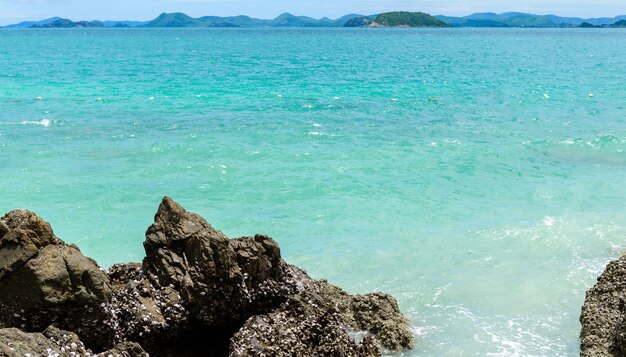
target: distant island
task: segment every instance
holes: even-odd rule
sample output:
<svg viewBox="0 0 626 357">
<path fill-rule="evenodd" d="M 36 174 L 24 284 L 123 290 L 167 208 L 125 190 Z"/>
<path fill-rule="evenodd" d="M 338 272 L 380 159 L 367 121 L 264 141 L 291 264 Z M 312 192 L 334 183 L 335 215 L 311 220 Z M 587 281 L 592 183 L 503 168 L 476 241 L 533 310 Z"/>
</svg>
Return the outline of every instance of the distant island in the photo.
<svg viewBox="0 0 626 357">
<path fill-rule="evenodd" d="M 368 17 L 358 17 L 350 19 L 343 24 L 344 27 L 412 27 L 416 28 L 433 27 L 451 27 L 450 25 L 428 14 L 420 12 L 390 12 Z"/>
<path fill-rule="evenodd" d="M 45 23 L 37 23 L 30 26 L 30 28 L 90 28 L 105 27 L 103 23 L 99 21 L 82 21 L 74 22 L 68 19 L 59 19 L 51 22 Z"/>
<path fill-rule="evenodd" d="M 539 15 L 514 12 L 498 13 L 477 13 L 462 17 L 456 17 L 440 15 L 434 16 L 425 13 L 397 11 L 371 15 L 349 14 L 336 19 L 324 18 L 318 19 L 284 13 L 273 19 L 259 19 L 243 15 L 226 17 L 214 16 L 206 16 L 194 18 L 180 12 L 172 13 L 163 13 L 151 21 L 73 21 L 65 18 L 55 17 L 38 21 L 26 21 L 16 24 L 5 26 L 5 28 L 115 28 L 140 27 L 150 28 L 223 27 L 243 27 L 247 28 L 256 27 L 477 27 L 570 28 L 613 28 L 626 27 L 626 14 L 610 18 L 591 18 L 563 17 L 555 15 Z"/>
<path fill-rule="evenodd" d="M 417 12 L 390 12 L 369 16 L 365 16 L 354 14 L 346 15 L 334 20 L 328 18 L 316 19 L 304 16 L 295 16 L 289 13 L 284 13 L 271 20 L 254 19 L 247 16 L 224 17 L 208 16 L 194 18 L 182 13 L 163 13 L 153 20 L 141 26 L 144 27 L 451 27 L 448 24 L 428 14 Z"/>
<path fill-rule="evenodd" d="M 584 22 L 580 25 L 577 27 L 584 28 L 626 28 L 626 20 L 620 20 L 612 24 L 608 25 L 602 24 L 604 25 L 594 25 L 590 23 L 586 22 Z"/>
<path fill-rule="evenodd" d="M 369 26 L 374 27 L 450 27 L 452 26 L 428 14 L 419 12 L 391 12 L 379 14 Z"/>
</svg>

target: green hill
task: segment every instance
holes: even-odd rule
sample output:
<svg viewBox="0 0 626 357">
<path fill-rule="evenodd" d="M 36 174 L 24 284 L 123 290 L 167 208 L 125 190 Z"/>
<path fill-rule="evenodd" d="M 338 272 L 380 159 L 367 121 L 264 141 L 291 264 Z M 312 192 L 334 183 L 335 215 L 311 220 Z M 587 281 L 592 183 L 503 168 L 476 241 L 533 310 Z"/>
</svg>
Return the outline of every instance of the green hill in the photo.
<svg viewBox="0 0 626 357">
<path fill-rule="evenodd" d="M 82 21 L 74 22 L 68 19 L 60 19 L 48 23 L 42 24 L 35 24 L 30 27 L 33 28 L 93 28 L 104 27 L 103 23 L 99 21 Z"/>
<path fill-rule="evenodd" d="M 270 21 L 269 26 L 280 27 L 301 27 L 310 26 L 318 21 L 310 17 L 302 16 L 296 16 L 289 13 L 283 13 L 274 19 Z"/>
<path fill-rule="evenodd" d="M 197 19 L 198 20 L 205 23 L 210 27 L 215 27 L 219 24 L 231 24 L 238 27 L 259 27 L 268 26 L 269 20 L 254 19 L 248 16 L 240 15 L 238 16 L 221 17 L 217 16 L 204 16 Z"/>
<path fill-rule="evenodd" d="M 612 27 L 617 27 L 621 28 L 626 27 L 626 20 L 621 20 L 616 22 L 609 26 Z"/>
<path fill-rule="evenodd" d="M 365 17 L 356 17 L 358 18 L 353 18 L 346 21 L 343 26 L 346 27 L 366 27 L 370 26 L 373 20 L 371 18 Z"/>
<path fill-rule="evenodd" d="M 428 14 L 417 12 L 389 12 L 380 14 L 375 18 L 373 26 L 392 27 L 451 27 L 448 24 Z"/>
<path fill-rule="evenodd" d="M 607 24 L 597 26 L 589 23 L 588 22 L 584 22 L 580 25 L 577 27 L 584 28 L 626 28 L 626 20 L 620 20 L 612 24 L 608 25 L 605 25 Z"/>
<path fill-rule="evenodd" d="M 38 21 L 25 21 L 17 24 L 7 25 L 6 28 L 27 28 L 32 27 L 35 25 L 43 25 L 62 19 L 59 17 L 53 17 L 51 18 L 50 18 Z"/>
<path fill-rule="evenodd" d="M 192 18 L 185 14 L 181 13 L 163 13 L 155 19 L 143 26 L 146 27 L 201 27 L 206 26 L 206 24 L 196 19 Z"/>
</svg>

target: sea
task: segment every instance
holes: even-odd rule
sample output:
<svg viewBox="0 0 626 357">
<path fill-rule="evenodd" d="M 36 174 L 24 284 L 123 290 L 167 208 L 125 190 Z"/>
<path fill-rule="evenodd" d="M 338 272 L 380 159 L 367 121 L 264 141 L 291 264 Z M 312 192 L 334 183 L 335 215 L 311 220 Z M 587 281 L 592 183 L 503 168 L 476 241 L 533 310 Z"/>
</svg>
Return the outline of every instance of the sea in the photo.
<svg viewBox="0 0 626 357">
<path fill-rule="evenodd" d="M 106 267 L 144 258 L 142 241 L 163 196 L 168 195 L 231 237 L 264 233 L 276 239 L 286 260 L 353 293 L 380 291 L 393 294 L 410 320 L 416 343 L 414 350 L 389 356 L 576 356 L 579 352 L 579 315 L 585 294 L 609 261 L 626 251 L 626 29 L 264 29 L 0 29 L 0 213 L 19 208 L 32 210 L 50 222 L 57 235 Z"/>
</svg>

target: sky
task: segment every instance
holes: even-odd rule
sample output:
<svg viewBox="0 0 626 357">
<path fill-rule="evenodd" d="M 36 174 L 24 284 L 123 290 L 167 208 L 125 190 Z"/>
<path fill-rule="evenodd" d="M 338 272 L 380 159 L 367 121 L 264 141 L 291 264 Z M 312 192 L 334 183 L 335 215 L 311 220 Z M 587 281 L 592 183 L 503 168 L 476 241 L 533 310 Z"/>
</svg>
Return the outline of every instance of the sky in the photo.
<svg viewBox="0 0 626 357">
<path fill-rule="evenodd" d="M 626 14 L 626 0 L 0 0 L 0 26 L 28 20 L 38 20 L 54 16 L 58 16 L 75 20 L 151 20 L 163 12 L 183 12 L 193 17 L 209 15 L 227 16 L 243 14 L 259 18 L 273 18 L 284 12 L 289 12 L 295 15 L 305 15 L 318 18 L 325 16 L 335 18 L 351 13 L 366 14 L 366 15 L 395 10 L 426 12 L 435 15 L 463 16 L 475 12 L 500 12 L 513 11 L 581 17 L 609 17 Z"/>
</svg>

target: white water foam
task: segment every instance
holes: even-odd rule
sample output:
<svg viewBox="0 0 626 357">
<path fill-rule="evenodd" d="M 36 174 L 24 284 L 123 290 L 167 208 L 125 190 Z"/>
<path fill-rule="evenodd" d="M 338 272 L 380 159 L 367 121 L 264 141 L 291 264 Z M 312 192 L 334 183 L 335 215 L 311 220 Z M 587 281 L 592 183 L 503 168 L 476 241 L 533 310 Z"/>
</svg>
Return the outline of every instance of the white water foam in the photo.
<svg viewBox="0 0 626 357">
<path fill-rule="evenodd" d="M 24 121 L 18 122 L 0 123 L 0 125 L 38 125 L 46 127 L 49 127 L 52 123 L 53 122 L 49 119 L 43 119 L 39 121 Z"/>
<path fill-rule="evenodd" d="M 50 119 L 43 119 L 39 121 L 22 121 L 21 124 L 25 125 L 29 124 L 36 125 L 40 125 L 45 127 L 49 127 L 51 123 Z"/>
</svg>

